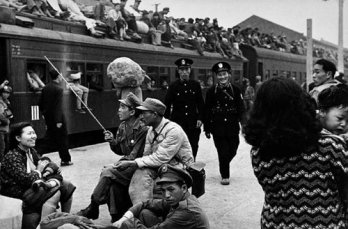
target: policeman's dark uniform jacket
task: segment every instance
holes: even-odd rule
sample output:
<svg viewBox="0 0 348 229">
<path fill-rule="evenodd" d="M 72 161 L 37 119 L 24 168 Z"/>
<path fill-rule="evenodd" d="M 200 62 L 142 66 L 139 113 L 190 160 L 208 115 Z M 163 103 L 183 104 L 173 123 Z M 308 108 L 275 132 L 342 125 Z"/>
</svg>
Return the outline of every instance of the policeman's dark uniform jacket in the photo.
<svg viewBox="0 0 348 229">
<path fill-rule="evenodd" d="M 192 149 L 194 158 L 196 157 L 198 149 L 198 145 L 201 129 L 197 127 L 197 120 L 203 121 L 204 107 L 204 102 L 201 89 L 199 82 L 191 79 L 185 80 L 178 79 L 169 86 L 168 91 L 165 98 L 165 104 L 167 108 L 165 113 L 165 117 L 179 124 L 183 129 L 187 135 L 189 139 Z M 178 68 L 190 68 L 193 63 L 192 59 L 183 58 L 179 58 L 175 63 Z"/>
<path fill-rule="evenodd" d="M 63 89 L 60 84 L 54 81 L 52 81 L 43 88 L 39 104 L 40 109 L 45 119 L 46 124 L 47 128 L 46 134 L 44 138 L 44 142 L 37 148 L 39 154 L 43 154 L 54 151 L 58 150 L 61 161 L 66 163 L 71 161 L 71 157 L 68 148 L 68 134 L 67 130 L 66 121 L 63 109 Z M 57 123 L 62 123 L 61 127 L 57 129 Z"/>
<path fill-rule="evenodd" d="M 124 222 L 121 228 L 140 228 L 144 229 L 148 228 L 155 229 L 153 228 L 162 229 L 166 228 L 175 229 L 208 229 L 210 228 L 208 219 L 205 213 L 202 209 L 199 202 L 196 197 L 192 195 L 191 196 L 188 190 L 181 199 L 177 206 L 171 206 L 163 199 L 155 199 L 136 204 L 128 210 L 133 214 L 134 218 L 131 219 Z M 158 171 L 159 179 L 156 183 L 160 185 L 163 183 L 170 183 L 180 181 L 188 186 L 186 188 L 190 188 L 192 184 L 192 178 L 186 171 L 168 164 L 163 164 Z"/>
<path fill-rule="evenodd" d="M 230 177 L 229 166 L 230 162 L 236 154 L 239 143 L 239 133 L 240 129 L 239 124 L 241 121 L 245 111 L 241 89 L 231 83 L 227 83 L 229 84 L 222 86 L 218 84 L 214 85 L 206 91 L 205 110 L 206 114 L 204 124 L 204 130 L 205 132 L 213 135 L 214 143 L 218 153 L 220 172 L 222 178 L 226 179 Z M 219 72 L 224 71 L 230 72 L 231 68 L 229 64 L 225 62 L 219 62 L 212 67 L 212 71 L 216 74 Z"/>
</svg>

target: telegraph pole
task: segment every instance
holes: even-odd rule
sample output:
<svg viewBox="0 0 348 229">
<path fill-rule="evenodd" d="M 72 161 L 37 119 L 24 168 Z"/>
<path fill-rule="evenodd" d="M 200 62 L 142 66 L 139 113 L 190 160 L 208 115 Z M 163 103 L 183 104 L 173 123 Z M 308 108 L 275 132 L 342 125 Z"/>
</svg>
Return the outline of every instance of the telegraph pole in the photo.
<svg viewBox="0 0 348 229">
<path fill-rule="evenodd" d="M 337 67 L 339 72 L 345 73 L 344 72 L 344 66 L 343 49 L 343 6 L 344 0 L 339 0 L 339 14 L 338 31 L 338 65 Z"/>
<path fill-rule="evenodd" d="M 307 54 L 306 63 L 306 91 L 310 90 L 309 89 L 309 85 L 312 81 L 312 74 L 313 56 L 313 49 L 312 30 L 312 19 L 307 19 L 307 51 L 306 56 Z"/>
</svg>

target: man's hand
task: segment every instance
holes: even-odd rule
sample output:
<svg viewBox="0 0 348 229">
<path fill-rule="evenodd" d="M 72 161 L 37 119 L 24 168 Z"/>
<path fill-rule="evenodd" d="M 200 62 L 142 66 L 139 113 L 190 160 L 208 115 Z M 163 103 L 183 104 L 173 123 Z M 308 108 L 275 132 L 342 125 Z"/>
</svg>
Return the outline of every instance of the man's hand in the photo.
<svg viewBox="0 0 348 229">
<path fill-rule="evenodd" d="M 113 226 L 117 228 L 121 228 L 121 227 L 124 221 L 125 223 L 125 221 L 129 219 L 124 216 L 117 221 L 113 223 Z"/>
<path fill-rule="evenodd" d="M 116 163 L 115 162 L 114 168 L 118 169 L 118 170 L 122 171 L 128 168 L 129 167 L 136 167 L 138 166 L 136 162 L 134 161 L 120 161 Z"/>
<path fill-rule="evenodd" d="M 197 120 L 196 128 L 200 128 L 202 125 L 202 121 L 201 120 Z"/>
<path fill-rule="evenodd" d="M 104 140 L 108 142 L 111 142 L 112 141 L 114 137 L 112 133 L 109 131 L 104 131 Z"/>
<path fill-rule="evenodd" d="M 56 124 L 57 128 L 61 128 L 62 127 L 62 123 L 58 123 Z"/>
<path fill-rule="evenodd" d="M 211 138 L 211 136 L 210 132 L 205 132 L 206 138 L 209 139 Z"/>
</svg>

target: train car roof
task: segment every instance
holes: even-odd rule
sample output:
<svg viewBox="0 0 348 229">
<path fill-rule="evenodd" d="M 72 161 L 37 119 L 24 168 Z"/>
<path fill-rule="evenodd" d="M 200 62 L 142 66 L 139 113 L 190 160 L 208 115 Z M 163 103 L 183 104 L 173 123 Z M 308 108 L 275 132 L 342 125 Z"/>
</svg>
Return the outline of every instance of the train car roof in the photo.
<svg viewBox="0 0 348 229">
<path fill-rule="evenodd" d="M 174 49 L 162 46 L 156 46 L 151 44 L 141 43 L 137 43 L 125 41 L 120 41 L 112 39 L 106 38 L 95 38 L 91 36 L 79 34 L 58 31 L 39 28 L 35 27 L 29 28 L 8 24 L 1 24 L 0 31 L 0 37 L 20 38 L 23 39 L 40 40 L 44 39 L 49 41 L 63 44 L 66 43 L 82 43 L 87 46 L 96 47 L 94 46 L 105 47 L 111 47 L 120 49 L 133 50 L 137 52 L 159 52 L 176 55 L 192 56 L 196 58 L 200 57 L 196 50 L 192 50 L 184 48 L 176 47 Z M 217 53 L 204 52 L 204 58 L 218 59 L 222 59 L 221 55 Z M 227 60 L 232 61 L 247 61 L 247 58 L 234 58 Z"/>
</svg>

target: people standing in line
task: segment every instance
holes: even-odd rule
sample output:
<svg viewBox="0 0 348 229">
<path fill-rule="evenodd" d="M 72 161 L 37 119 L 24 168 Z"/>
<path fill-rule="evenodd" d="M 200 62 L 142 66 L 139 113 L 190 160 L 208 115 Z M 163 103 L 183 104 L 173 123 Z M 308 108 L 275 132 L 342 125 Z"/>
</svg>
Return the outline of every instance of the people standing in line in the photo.
<svg viewBox="0 0 348 229">
<path fill-rule="evenodd" d="M 320 59 L 315 62 L 315 63 L 313 67 L 313 79 L 315 86 L 309 93 L 316 101 L 320 92 L 329 87 L 333 85 L 341 84 L 340 83 L 340 82 L 334 78 L 337 69 L 334 63 L 325 59 Z"/>
<path fill-rule="evenodd" d="M 8 150 L 9 146 L 9 128 L 10 122 L 13 117 L 13 114 L 11 110 L 10 103 L 8 99 L 12 91 L 11 87 L 7 85 L 8 81 L 6 80 L 0 87 L 0 162 L 3 157 Z"/>
<path fill-rule="evenodd" d="M 128 191 L 129 183 L 135 170 L 134 168 L 127 168 L 124 170 L 120 170 L 116 168 L 118 162 L 108 165 L 103 168 L 98 182 L 91 196 L 91 201 L 88 207 L 80 211 L 78 215 L 93 219 L 97 219 L 99 216 L 99 205 L 108 204 L 110 214 L 113 222 L 119 219 L 128 209 L 132 205 L 129 196 Z M 105 141 L 109 142 L 111 150 L 116 154 L 124 156 L 119 161 L 129 161 L 142 156 L 144 150 L 145 140 L 148 128 L 141 123 L 140 118 L 140 111 L 135 108 L 140 105 L 141 101 L 134 94 L 130 92 L 125 99 L 119 100 L 120 104 L 118 111 L 118 115 L 121 122 L 115 137 L 113 135 L 110 131 L 106 131 L 104 134 Z"/>
<path fill-rule="evenodd" d="M 163 117 L 165 112 L 166 106 L 159 100 L 151 98 L 147 98 L 137 109 L 142 110 L 141 119 L 145 125 L 150 127 L 147 133 L 143 156 L 132 161 L 122 161 L 115 167 L 121 169 L 121 170 L 130 167 L 134 167 L 136 170 L 131 180 L 129 190 L 130 197 L 133 205 L 140 202 L 153 198 L 154 181 L 157 177 L 157 172 L 159 167 L 166 163 L 173 165 L 180 168 L 189 167 L 193 162 L 192 150 L 187 136 L 181 127 L 177 124 Z"/>
<path fill-rule="evenodd" d="M 165 104 L 167 108 L 165 113 L 165 117 L 177 123 L 182 127 L 186 134 L 189 140 L 191 145 L 194 158 L 195 159 L 197 155 L 199 138 L 200 136 L 202 123 L 204 115 L 204 102 L 201 88 L 199 82 L 191 79 L 190 80 L 191 66 L 194 62 L 190 59 L 186 58 L 181 58 L 175 61 L 175 63 L 177 66 L 177 70 L 179 77 L 179 79 L 172 83 L 169 87 L 167 93 L 165 97 Z"/>
<path fill-rule="evenodd" d="M 213 135 L 214 143 L 218 153 L 219 165 L 219 169 L 222 180 L 221 181 L 221 185 L 228 185 L 230 176 L 230 163 L 236 154 L 239 144 L 239 139 L 240 123 L 244 125 L 245 111 L 242 93 L 238 86 L 236 86 L 230 82 L 231 74 L 231 66 L 225 62 L 219 62 L 212 66 L 212 72 L 216 73 L 217 84 L 207 90 L 205 102 L 205 112 L 206 112 L 204 124 L 204 128 L 205 134 L 208 139 Z"/>
<path fill-rule="evenodd" d="M 343 144 L 334 137 L 320 134 L 322 127 L 317 117 L 316 107 L 311 98 L 294 80 L 276 77 L 264 82 L 259 89 L 244 132 L 246 141 L 252 145 L 251 154 L 253 170 L 265 194 L 264 203 L 261 218 L 261 228 L 346 228 L 346 217 L 347 211 L 340 188 L 338 175 L 348 173 L 348 157 Z M 347 100 L 343 107 L 348 108 Z"/>
<path fill-rule="evenodd" d="M 68 135 L 65 116 L 63 106 L 63 89 L 60 84 L 62 81 L 62 76 L 54 70 L 50 70 L 49 75 L 52 81 L 43 88 L 39 104 L 40 109 L 45 120 L 46 126 L 47 128 L 45 136 L 42 143 L 37 149 L 39 154 L 43 155 L 43 154 L 54 151 L 58 151 L 61 161 L 61 166 L 66 166 L 73 165 L 69 151 L 68 146 Z"/>
<path fill-rule="evenodd" d="M 164 163 L 159 169 L 158 172 L 159 180 L 155 183 L 161 187 L 163 198 L 161 199 L 152 199 L 136 204 L 127 211 L 122 218 L 113 224 L 116 228 L 132 229 L 141 228 L 169 228 L 173 229 L 177 228 L 184 229 L 208 229 L 210 228 L 208 219 L 199 202 L 195 196 L 191 195 L 188 190 L 192 184 L 192 178 L 186 171 Z"/>
</svg>

